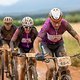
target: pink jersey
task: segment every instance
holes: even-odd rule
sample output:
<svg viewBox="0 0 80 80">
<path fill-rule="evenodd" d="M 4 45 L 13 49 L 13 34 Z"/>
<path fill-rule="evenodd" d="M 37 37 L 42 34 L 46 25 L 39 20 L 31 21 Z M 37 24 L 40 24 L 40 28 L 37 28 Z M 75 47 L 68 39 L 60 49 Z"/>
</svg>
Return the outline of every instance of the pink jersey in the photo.
<svg viewBox="0 0 80 80">
<path fill-rule="evenodd" d="M 62 19 L 61 24 L 59 28 L 60 29 L 54 29 L 54 28 L 51 23 L 50 20 L 50 18 L 48 18 L 45 22 L 40 31 L 38 35 L 38 37 L 42 38 L 44 42 L 52 44 L 52 43 L 56 43 L 60 41 L 62 41 L 62 34 L 67 30 L 68 22 L 64 19 Z"/>
</svg>

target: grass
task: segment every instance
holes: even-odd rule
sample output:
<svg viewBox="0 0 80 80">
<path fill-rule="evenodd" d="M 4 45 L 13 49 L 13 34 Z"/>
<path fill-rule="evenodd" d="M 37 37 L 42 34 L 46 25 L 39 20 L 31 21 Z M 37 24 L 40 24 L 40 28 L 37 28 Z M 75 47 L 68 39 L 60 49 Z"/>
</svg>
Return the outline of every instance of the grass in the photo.
<svg viewBox="0 0 80 80">
<path fill-rule="evenodd" d="M 72 38 L 64 37 L 64 43 L 66 50 L 67 54 L 71 55 L 80 53 L 80 46 L 79 46 L 77 41 L 76 40 Z"/>
</svg>

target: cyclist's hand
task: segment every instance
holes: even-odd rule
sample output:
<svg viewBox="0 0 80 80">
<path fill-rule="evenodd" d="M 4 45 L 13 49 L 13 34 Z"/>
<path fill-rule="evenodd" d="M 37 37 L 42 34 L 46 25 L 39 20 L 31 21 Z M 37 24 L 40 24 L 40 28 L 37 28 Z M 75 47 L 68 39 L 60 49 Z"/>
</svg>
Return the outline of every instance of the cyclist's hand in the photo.
<svg viewBox="0 0 80 80">
<path fill-rule="evenodd" d="M 35 55 L 36 59 L 36 60 L 40 61 L 44 61 L 45 59 L 44 55 L 42 53 L 38 53 Z"/>
</svg>

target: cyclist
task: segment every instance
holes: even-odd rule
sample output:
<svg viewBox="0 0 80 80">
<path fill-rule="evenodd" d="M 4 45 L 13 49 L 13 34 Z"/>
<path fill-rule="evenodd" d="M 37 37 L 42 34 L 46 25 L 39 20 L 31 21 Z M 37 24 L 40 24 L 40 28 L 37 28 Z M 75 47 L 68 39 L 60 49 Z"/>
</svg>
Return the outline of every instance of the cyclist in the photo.
<svg viewBox="0 0 80 80">
<path fill-rule="evenodd" d="M 30 17 L 24 17 L 22 20 L 22 25 L 17 29 L 12 38 L 10 44 L 13 54 L 14 54 L 14 42 L 18 39 L 19 40 L 18 43 L 19 41 L 18 45 L 20 52 L 24 53 L 28 53 L 32 50 L 33 46 L 34 39 L 35 39 L 38 33 L 35 27 L 34 28 L 34 23 L 32 18 Z M 24 72 L 25 68 L 25 59 L 21 57 L 22 58 L 18 58 L 18 63 L 20 66 L 19 65 L 20 69 L 20 72 L 19 70 L 20 76 L 20 80 L 24 80 L 24 76 L 25 72 L 24 74 L 25 70 Z M 35 61 L 34 62 L 35 64 Z M 31 76 L 31 75 L 30 74 L 30 76 Z"/>
<path fill-rule="evenodd" d="M 0 30 L 2 39 L 3 39 L 5 44 L 6 43 L 9 45 L 11 39 L 16 29 L 16 26 L 12 24 L 13 20 L 11 17 L 4 17 L 3 21 L 3 25 Z"/>
<path fill-rule="evenodd" d="M 48 19 L 46 20 L 39 33 L 38 34 L 38 35 L 35 40 L 34 43 L 34 49 L 37 54 L 41 54 L 42 52 L 39 51 L 39 43 L 41 43 L 41 45 L 43 52 L 48 53 L 53 56 L 54 56 L 54 52 L 56 57 L 62 56 L 66 56 L 67 55 L 64 48 L 64 42 L 62 36 L 66 30 L 67 31 L 78 41 L 79 45 L 80 43 L 80 38 L 78 34 L 76 32 L 66 20 L 62 18 L 63 15 L 60 9 L 56 8 L 54 8 L 50 11 Z M 51 62 L 47 64 L 48 66 L 48 71 L 46 73 L 46 80 L 51 80 L 53 75 L 54 74 L 52 74 L 54 69 L 53 68 L 54 64 L 50 64 L 54 62 L 50 61 Z M 69 74 L 69 70 L 66 69 L 62 68 L 61 71 L 64 69 L 64 70 L 68 70 L 67 71 Z"/>
<path fill-rule="evenodd" d="M 0 33 L 1 43 L 0 47 L 4 46 L 6 43 L 9 48 L 9 44 L 12 37 L 16 29 L 16 27 L 17 26 L 13 25 L 13 21 L 12 17 L 4 17 L 3 22 L 3 24 L 0 28 Z M 7 61 L 7 53 L 4 53 L 4 57 L 5 65 L 5 69 L 8 69 L 6 67 L 8 62 Z M 5 45 L 5 47 L 6 47 L 6 46 Z"/>
</svg>

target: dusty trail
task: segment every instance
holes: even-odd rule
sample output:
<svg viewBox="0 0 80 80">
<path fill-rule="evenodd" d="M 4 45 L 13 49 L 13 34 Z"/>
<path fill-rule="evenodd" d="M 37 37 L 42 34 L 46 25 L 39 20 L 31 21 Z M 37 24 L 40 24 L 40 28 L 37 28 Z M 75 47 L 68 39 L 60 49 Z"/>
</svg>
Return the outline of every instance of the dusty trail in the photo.
<svg viewBox="0 0 80 80">
<path fill-rule="evenodd" d="M 47 70 L 47 67 L 45 63 L 43 62 L 38 62 L 37 65 L 38 76 L 38 80 L 45 80 L 45 75 L 47 74 L 45 74 Z M 70 66 L 69 68 L 71 73 L 72 79 L 73 80 L 80 80 L 80 68 Z M 5 79 L 3 80 L 9 80 L 8 77 L 7 79 L 5 74 Z M 0 79 L 1 80 L 1 77 Z"/>
<path fill-rule="evenodd" d="M 45 80 L 45 75 L 47 68 L 47 67 L 44 62 L 38 62 L 37 66 L 38 76 L 39 74 L 38 78 L 39 76 L 39 80 Z M 80 68 L 70 66 L 69 69 L 71 73 L 72 79 L 73 80 L 80 80 Z"/>
</svg>

